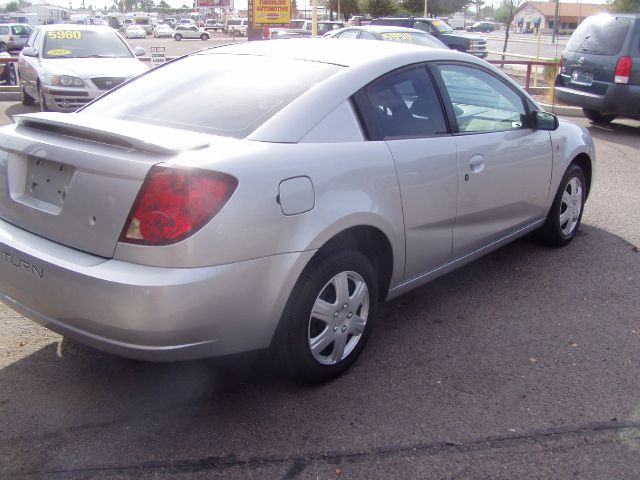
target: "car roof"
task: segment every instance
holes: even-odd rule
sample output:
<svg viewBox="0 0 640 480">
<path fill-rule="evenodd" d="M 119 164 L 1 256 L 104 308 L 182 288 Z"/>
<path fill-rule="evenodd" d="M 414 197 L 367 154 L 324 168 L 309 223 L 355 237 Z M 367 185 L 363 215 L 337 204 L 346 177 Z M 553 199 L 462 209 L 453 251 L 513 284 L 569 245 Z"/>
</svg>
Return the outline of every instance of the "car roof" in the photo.
<svg viewBox="0 0 640 480">
<path fill-rule="evenodd" d="M 342 29 L 340 31 L 350 30 L 367 31 L 379 33 L 389 33 L 393 32 L 402 33 L 414 33 L 426 35 L 430 35 L 430 34 L 422 30 L 407 27 L 384 25 L 367 25 L 365 26 L 353 26 Z"/>
<path fill-rule="evenodd" d="M 116 30 L 107 25 L 96 25 L 74 24 L 50 24 L 48 25 L 40 25 L 36 27 L 39 29 L 45 31 L 50 31 L 67 30 L 71 29 L 75 30 L 92 31 L 114 31 Z"/>
<path fill-rule="evenodd" d="M 0 26 L 27 26 L 32 27 L 28 24 L 24 23 L 0 23 Z"/>
</svg>

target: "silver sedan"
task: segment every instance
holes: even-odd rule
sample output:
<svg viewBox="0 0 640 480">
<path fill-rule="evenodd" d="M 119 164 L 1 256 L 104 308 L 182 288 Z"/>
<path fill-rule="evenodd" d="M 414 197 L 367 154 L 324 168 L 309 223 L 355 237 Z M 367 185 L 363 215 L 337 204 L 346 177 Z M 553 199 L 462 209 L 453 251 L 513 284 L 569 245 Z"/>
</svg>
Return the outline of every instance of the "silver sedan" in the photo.
<svg viewBox="0 0 640 480">
<path fill-rule="evenodd" d="M 271 347 L 289 373 L 305 381 L 326 381 L 344 372 L 361 354 L 374 325 L 378 303 L 404 293 L 532 231 L 547 245 L 563 246 L 575 238 L 594 174 L 595 150 L 588 131 L 549 114 L 499 70 L 477 58 L 450 50 L 425 48 L 392 42 L 332 41 L 307 39 L 237 44 L 196 52 L 141 76 L 73 114 L 43 113 L 19 116 L 15 125 L 0 128 L 0 297 L 7 305 L 53 330 L 106 351 L 135 358 L 166 361 L 230 354 Z"/>
</svg>

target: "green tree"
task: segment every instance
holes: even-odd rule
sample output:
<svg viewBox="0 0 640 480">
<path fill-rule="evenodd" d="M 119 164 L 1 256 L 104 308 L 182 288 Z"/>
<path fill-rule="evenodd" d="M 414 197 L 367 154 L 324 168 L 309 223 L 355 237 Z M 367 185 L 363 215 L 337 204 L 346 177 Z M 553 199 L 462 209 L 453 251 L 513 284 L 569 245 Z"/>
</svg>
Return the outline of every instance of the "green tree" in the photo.
<svg viewBox="0 0 640 480">
<path fill-rule="evenodd" d="M 611 5 L 613 11 L 620 13 L 633 13 L 640 12 L 640 0 L 614 0 Z"/>
<path fill-rule="evenodd" d="M 359 6 L 357 0 L 327 0 L 326 4 L 326 8 L 329 10 L 338 13 L 338 2 L 339 4 L 339 8 L 340 14 L 344 15 L 344 19 L 349 19 L 352 15 L 359 12 Z"/>
<path fill-rule="evenodd" d="M 398 5 L 392 0 L 360 0 L 359 4 L 360 8 L 359 9 L 362 13 L 366 13 L 374 17 L 380 17 L 385 16 L 392 15 L 398 11 Z"/>
<path fill-rule="evenodd" d="M 17 1 L 13 1 L 6 4 L 5 9 L 6 12 L 15 12 L 19 10 L 19 6 Z"/>
<path fill-rule="evenodd" d="M 470 4 L 470 0 L 428 0 L 427 5 L 428 15 L 432 17 L 439 16 L 444 16 L 455 12 L 464 10 L 466 6 Z M 401 0 L 401 7 L 407 14 L 424 16 L 424 0 Z"/>
<path fill-rule="evenodd" d="M 515 14 L 518 9 L 524 2 L 524 0 L 505 0 L 503 3 L 503 7 L 505 7 L 507 11 L 506 27 L 504 43 L 502 52 L 506 52 L 507 50 L 511 24 L 513 20 Z M 504 59 L 504 55 L 502 58 Z"/>
</svg>

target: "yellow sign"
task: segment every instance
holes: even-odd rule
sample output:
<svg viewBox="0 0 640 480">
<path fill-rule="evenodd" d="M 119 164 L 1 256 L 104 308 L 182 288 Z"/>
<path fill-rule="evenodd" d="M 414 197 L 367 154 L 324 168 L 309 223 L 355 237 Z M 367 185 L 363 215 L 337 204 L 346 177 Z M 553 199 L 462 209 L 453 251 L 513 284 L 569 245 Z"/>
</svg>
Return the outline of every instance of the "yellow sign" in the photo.
<svg viewBox="0 0 640 480">
<path fill-rule="evenodd" d="M 48 32 L 48 39 L 76 39 L 78 40 L 82 38 L 82 33 L 79 31 L 69 31 L 71 30 L 64 31 L 52 31 Z"/>
<path fill-rule="evenodd" d="M 253 10 L 254 26 L 267 26 L 288 24 L 291 18 L 291 0 L 253 0 Z"/>
<path fill-rule="evenodd" d="M 47 55 L 54 56 L 62 56 L 71 54 L 72 52 L 68 50 L 58 49 L 53 49 L 55 50 L 51 50 L 47 51 Z"/>
</svg>

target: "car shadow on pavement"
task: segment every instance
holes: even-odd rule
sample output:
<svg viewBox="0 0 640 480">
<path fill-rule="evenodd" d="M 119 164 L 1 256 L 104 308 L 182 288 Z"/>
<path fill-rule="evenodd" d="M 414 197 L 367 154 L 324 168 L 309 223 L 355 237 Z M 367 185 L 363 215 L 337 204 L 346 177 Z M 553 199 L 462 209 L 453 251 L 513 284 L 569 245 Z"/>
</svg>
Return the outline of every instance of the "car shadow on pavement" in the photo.
<svg viewBox="0 0 640 480">
<path fill-rule="evenodd" d="M 623 416 L 638 405 L 639 378 L 626 359 L 638 356 L 637 337 L 630 332 L 638 326 L 640 265 L 637 248 L 603 230 L 584 224 L 574 242 L 562 249 L 549 249 L 526 237 L 431 283 L 383 305 L 367 350 L 349 373 L 328 384 L 314 387 L 294 385 L 278 377 L 261 355 L 169 364 L 153 364 L 118 358 L 66 340 L 30 353 L 0 370 L 0 477 L 14 476 L 60 478 L 166 474 L 239 468 L 238 478 L 271 462 L 289 468 L 307 458 L 330 463 L 322 452 L 339 452 L 347 457 L 369 449 L 409 446 L 455 438 L 478 439 L 512 428 L 519 432 L 550 425 L 581 424 Z M 610 403 L 603 403 L 603 388 Z"/>
<path fill-rule="evenodd" d="M 592 136 L 595 141 L 605 141 L 610 142 L 614 137 L 616 142 L 626 146 L 632 146 L 637 145 L 637 140 L 640 133 L 640 125 L 634 121 L 628 121 L 624 120 L 616 120 L 609 124 L 605 125 L 596 124 L 592 123 L 587 127 Z M 612 132 L 616 137 L 611 136 Z"/>
<path fill-rule="evenodd" d="M 17 115 L 29 113 L 36 113 L 40 111 L 39 105 L 30 106 L 26 106 L 21 103 L 16 103 L 12 105 L 4 110 L 5 115 L 10 122 L 14 122 L 13 118 Z M 6 121 L 2 123 L 7 123 Z"/>
</svg>

